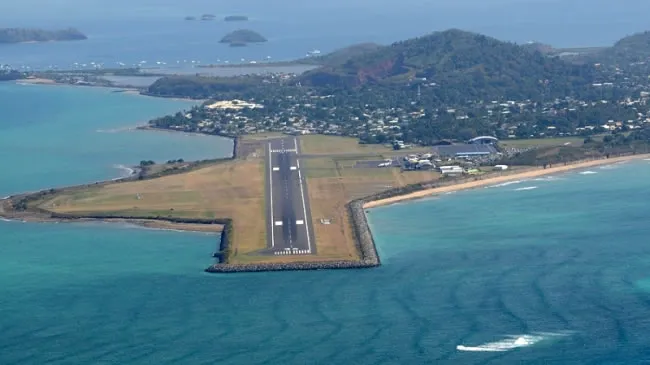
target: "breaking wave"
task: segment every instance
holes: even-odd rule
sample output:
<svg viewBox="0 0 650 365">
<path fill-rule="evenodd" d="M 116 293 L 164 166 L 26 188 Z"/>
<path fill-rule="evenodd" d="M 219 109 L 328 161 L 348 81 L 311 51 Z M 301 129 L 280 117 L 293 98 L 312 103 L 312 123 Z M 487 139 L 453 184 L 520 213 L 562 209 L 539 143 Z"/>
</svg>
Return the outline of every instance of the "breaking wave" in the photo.
<svg viewBox="0 0 650 365">
<path fill-rule="evenodd" d="M 536 186 L 528 186 L 530 187 L 525 187 L 514 189 L 514 191 L 520 191 L 533 190 L 539 188 Z"/>
<path fill-rule="evenodd" d="M 120 177 L 111 180 L 115 181 L 126 178 L 135 174 L 135 169 L 126 166 L 119 164 L 121 165 L 114 165 L 113 167 L 122 171 L 123 172 Z"/>
<path fill-rule="evenodd" d="M 597 174 L 597 172 L 593 171 L 583 171 L 579 173 L 583 175 Z"/>
<path fill-rule="evenodd" d="M 516 184 L 519 184 L 528 180 L 517 180 L 513 181 L 510 181 L 499 184 L 487 186 L 486 188 L 494 188 L 503 187 Z"/>
<path fill-rule="evenodd" d="M 556 176 L 544 176 L 546 177 L 541 177 L 533 179 L 533 181 L 540 181 L 547 182 L 563 180 L 563 179 Z"/>
</svg>

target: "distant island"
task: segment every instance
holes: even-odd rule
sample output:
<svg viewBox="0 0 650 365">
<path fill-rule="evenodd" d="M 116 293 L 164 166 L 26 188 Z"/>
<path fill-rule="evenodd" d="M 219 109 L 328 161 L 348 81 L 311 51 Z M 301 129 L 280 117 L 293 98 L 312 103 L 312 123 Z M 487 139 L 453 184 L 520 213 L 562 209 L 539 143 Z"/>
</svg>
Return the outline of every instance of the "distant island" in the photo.
<svg viewBox="0 0 650 365">
<path fill-rule="evenodd" d="M 258 33 L 254 31 L 246 29 L 240 29 L 227 34 L 220 41 L 220 43 L 227 43 L 233 47 L 240 46 L 244 46 L 250 43 L 260 43 L 267 42 L 267 39 Z"/>
<path fill-rule="evenodd" d="M 201 20 L 206 21 L 213 20 L 217 17 L 215 15 L 211 14 L 204 14 L 201 16 Z"/>
<path fill-rule="evenodd" d="M 240 15 L 233 15 L 229 16 L 224 17 L 224 21 L 247 21 L 250 19 L 246 16 Z"/>
<path fill-rule="evenodd" d="M 188 21 L 191 21 L 196 20 L 196 17 L 194 16 L 186 16 L 184 19 Z"/>
<path fill-rule="evenodd" d="M 88 37 L 76 29 L 72 28 L 69 28 L 61 30 L 50 31 L 39 29 L 17 28 L 5 28 L 0 30 L 0 43 L 14 43 L 37 42 L 60 41 L 84 40 Z"/>
</svg>

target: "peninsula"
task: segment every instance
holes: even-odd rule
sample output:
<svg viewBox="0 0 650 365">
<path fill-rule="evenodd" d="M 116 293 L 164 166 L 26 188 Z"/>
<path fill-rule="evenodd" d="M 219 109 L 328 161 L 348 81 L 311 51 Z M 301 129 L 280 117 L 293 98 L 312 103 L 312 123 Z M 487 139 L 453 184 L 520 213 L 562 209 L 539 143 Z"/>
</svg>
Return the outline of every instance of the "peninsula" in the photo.
<svg viewBox="0 0 650 365">
<path fill-rule="evenodd" d="M 229 33 L 224 36 L 220 41 L 220 43 L 226 43 L 232 45 L 230 46 L 245 45 L 251 43 L 260 43 L 267 42 L 267 39 L 260 34 L 254 31 L 246 29 L 241 29 Z"/>
<path fill-rule="evenodd" d="M 88 37 L 76 29 L 70 28 L 60 30 L 50 31 L 39 29 L 17 28 L 4 28 L 0 30 L 0 43 L 20 43 L 37 42 L 60 41 L 65 41 L 84 40 Z"/>
</svg>

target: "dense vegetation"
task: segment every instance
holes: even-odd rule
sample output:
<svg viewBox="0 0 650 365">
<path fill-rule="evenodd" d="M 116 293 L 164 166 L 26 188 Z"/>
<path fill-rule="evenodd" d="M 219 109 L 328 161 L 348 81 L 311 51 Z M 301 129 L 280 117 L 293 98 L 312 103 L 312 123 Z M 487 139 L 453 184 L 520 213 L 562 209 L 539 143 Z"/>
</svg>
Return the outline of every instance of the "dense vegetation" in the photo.
<svg viewBox="0 0 650 365">
<path fill-rule="evenodd" d="M 639 33 L 624 38 L 615 43 L 612 47 L 605 48 L 600 52 L 590 55 L 589 60 L 595 62 L 599 62 L 609 64 L 616 64 L 622 67 L 630 66 L 630 64 L 637 63 L 646 62 L 650 60 L 650 31 Z"/>
<path fill-rule="evenodd" d="M 207 99 L 219 94 L 236 95 L 247 90 L 260 90 L 259 79 L 253 76 L 229 77 L 221 77 L 217 78 L 211 77 L 189 76 L 168 76 L 158 80 L 148 88 L 147 94 L 152 96 L 169 97 L 178 97 L 198 99 Z"/>
<path fill-rule="evenodd" d="M 316 56 L 308 57 L 298 60 L 297 63 L 306 64 L 310 64 L 322 66 L 328 66 L 333 67 L 341 65 L 351 59 L 377 50 L 383 46 L 375 43 L 360 43 L 337 50 L 327 54 Z"/>
<path fill-rule="evenodd" d="M 449 30 L 400 42 L 354 57 L 339 65 L 320 68 L 306 73 L 301 79 L 302 84 L 318 86 L 357 87 L 369 84 L 386 83 L 405 83 L 416 80 L 434 83 L 455 99 L 463 98 L 467 100 L 504 98 L 511 99 L 537 98 L 546 91 L 545 86 L 550 83 L 556 86 L 552 92 L 558 96 L 578 95 L 585 87 L 594 81 L 594 68 L 587 66 L 573 65 L 558 59 L 546 57 L 542 54 L 511 43 L 503 42 L 483 35 L 457 30 Z"/>
<path fill-rule="evenodd" d="M 0 43 L 10 43 L 33 42 L 57 41 L 84 40 L 88 38 L 85 35 L 79 31 L 73 28 L 53 31 L 48 31 L 40 29 L 10 28 L 6 28 L 4 29 L 0 29 Z"/>
<path fill-rule="evenodd" d="M 254 31 L 246 29 L 241 29 L 229 33 L 223 37 L 220 41 L 220 43 L 238 44 L 257 43 L 267 42 L 267 39 L 258 33 Z"/>
</svg>

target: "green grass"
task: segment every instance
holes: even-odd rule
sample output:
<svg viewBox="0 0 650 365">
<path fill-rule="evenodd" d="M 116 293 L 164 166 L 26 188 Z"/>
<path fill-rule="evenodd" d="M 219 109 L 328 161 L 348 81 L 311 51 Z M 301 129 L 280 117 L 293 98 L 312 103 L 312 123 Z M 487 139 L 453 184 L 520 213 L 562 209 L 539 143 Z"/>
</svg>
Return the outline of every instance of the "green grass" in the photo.
<svg viewBox="0 0 650 365">
<path fill-rule="evenodd" d="M 501 146 L 508 147 L 516 148 L 537 147 L 558 146 L 562 146 L 568 143 L 569 146 L 579 147 L 584 144 L 584 137 L 563 137 L 561 138 L 550 138 L 528 139 L 523 139 L 503 140 L 499 142 Z"/>
</svg>

